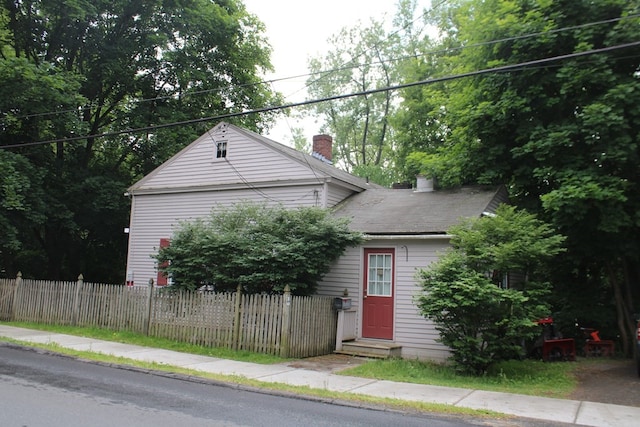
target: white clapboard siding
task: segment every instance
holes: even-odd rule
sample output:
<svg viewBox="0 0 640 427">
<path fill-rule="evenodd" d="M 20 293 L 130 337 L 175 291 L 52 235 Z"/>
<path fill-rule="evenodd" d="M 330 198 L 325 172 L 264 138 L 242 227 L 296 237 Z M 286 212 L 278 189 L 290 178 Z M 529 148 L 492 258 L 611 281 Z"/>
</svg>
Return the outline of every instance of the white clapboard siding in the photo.
<svg viewBox="0 0 640 427">
<path fill-rule="evenodd" d="M 448 241 L 443 235 L 443 239 L 426 239 L 396 240 L 368 240 L 362 247 L 349 249 L 332 266 L 330 272 L 323 277 L 318 293 L 327 296 L 342 296 L 346 287 L 353 306 L 357 311 L 357 334 L 361 337 L 361 323 L 364 253 L 364 248 L 382 247 L 395 249 L 396 258 L 394 338 L 392 342 L 402 346 L 402 357 L 438 360 L 444 360 L 448 355 L 448 349 L 436 341 L 439 336 L 432 323 L 421 316 L 414 302 L 414 297 L 420 291 L 416 279 L 416 272 L 421 268 L 425 268 L 448 248 Z"/>
<path fill-rule="evenodd" d="M 414 299 L 421 289 L 418 285 L 416 274 L 421 269 L 426 267 L 437 259 L 448 248 L 448 239 L 428 239 L 424 240 L 416 240 L 398 241 L 396 248 L 396 278 L 395 298 L 394 341 L 402 347 L 402 358 L 427 358 L 433 360 L 443 360 L 447 358 L 449 353 L 445 346 L 436 341 L 440 337 L 432 323 L 423 317 L 419 312 Z"/>
<path fill-rule="evenodd" d="M 251 201 L 293 208 L 308 206 L 331 207 L 368 185 L 365 181 L 361 180 L 309 156 L 248 131 L 222 122 L 206 133 L 134 185 L 129 190 L 132 205 L 129 229 L 129 247 L 127 259 L 127 281 L 139 285 L 146 285 L 150 279 L 157 280 L 157 270 L 153 255 L 157 254 L 161 238 L 170 238 L 180 223 L 208 216 L 215 208 L 226 207 L 242 201 Z M 216 142 L 223 140 L 227 143 L 227 158 L 216 159 Z"/>
<path fill-rule="evenodd" d="M 227 158 L 216 159 L 216 147 L 214 141 L 216 133 L 216 127 L 211 132 L 206 133 L 144 178 L 131 188 L 135 191 L 157 189 L 186 188 L 228 184 L 278 180 L 299 179 L 312 179 L 316 177 L 309 168 L 288 158 L 253 139 L 248 138 L 232 129 L 227 132 L 225 138 L 227 142 Z"/>
<path fill-rule="evenodd" d="M 347 188 L 341 187 L 334 185 L 329 185 L 329 190 L 328 190 L 326 207 L 333 207 L 353 194 L 353 192 Z"/>
<path fill-rule="evenodd" d="M 316 202 L 315 192 L 322 192 L 322 186 L 303 186 L 266 188 L 258 190 L 252 189 L 223 191 L 189 192 L 161 194 L 146 194 L 135 197 L 132 209 L 132 217 L 130 225 L 127 280 L 133 280 L 135 285 L 144 285 L 151 279 L 157 280 L 156 262 L 150 256 L 157 253 L 161 238 L 170 238 L 175 230 L 183 222 L 209 216 L 214 208 L 222 206 L 229 206 L 235 203 L 248 200 L 273 204 L 281 204 L 286 207 L 315 206 Z"/>
<path fill-rule="evenodd" d="M 346 288 L 348 297 L 352 299 L 352 305 L 357 307 L 360 303 L 361 294 L 362 272 L 362 248 L 358 247 L 352 247 L 346 249 L 342 256 L 330 266 L 330 270 L 323 278 L 319 285 L 317 293 L 320 295 L 337 297 L 343 295 Z"/>
</svg>

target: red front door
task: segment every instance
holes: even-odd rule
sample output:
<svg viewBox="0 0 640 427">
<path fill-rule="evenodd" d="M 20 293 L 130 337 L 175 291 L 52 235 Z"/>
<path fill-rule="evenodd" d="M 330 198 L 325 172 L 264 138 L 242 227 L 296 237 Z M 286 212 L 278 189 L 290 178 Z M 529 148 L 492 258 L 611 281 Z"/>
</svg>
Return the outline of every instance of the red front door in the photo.
<svg viewBox="0 0 640 427">
<path fill-rule="evenodd" d="M 362 338 L 393 339 L 394 287 L 394 275 L 395 249 L 388 249 L 370 248 L 364 250 L 363 316 L 362 325 Z"/>
</svg>

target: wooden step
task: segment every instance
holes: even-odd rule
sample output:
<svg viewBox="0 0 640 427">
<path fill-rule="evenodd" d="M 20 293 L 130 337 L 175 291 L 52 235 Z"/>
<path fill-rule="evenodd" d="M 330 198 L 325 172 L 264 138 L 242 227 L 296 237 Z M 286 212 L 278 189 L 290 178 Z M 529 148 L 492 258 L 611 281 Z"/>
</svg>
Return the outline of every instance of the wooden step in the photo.
<svg viewBox="0 0 640 427">
<path fill-rule="evenodd" d="M 334 353 L 345 354 L 355 356 L 377 358 L 390 358 L 401 357 L 401 346 L 393 343 L 378 341 L 357 340 L 355 341 L 346 341 L 342 343 L 342 349 Z"/>
</svg>

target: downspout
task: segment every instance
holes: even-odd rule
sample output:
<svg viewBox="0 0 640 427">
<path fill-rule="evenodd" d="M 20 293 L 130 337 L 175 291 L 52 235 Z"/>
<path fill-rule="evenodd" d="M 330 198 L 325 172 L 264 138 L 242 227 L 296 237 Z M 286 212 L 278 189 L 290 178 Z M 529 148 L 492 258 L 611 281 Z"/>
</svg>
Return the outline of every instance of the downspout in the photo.
<svg viewBox="0 0 640 427">
<path fill-rule="evenodd" d="M 323 208 L 327 208 L 328 206 L 328 195 L 329 189 L 328 182 L 325 180 L 323 184 L 322 202 L 322 206 Z"/>
<path fill-rule="evenodd" d="M 126 232 L 127 236 L 127 257 L 125 269 L 125 284 L 130 286 L 135 285 L 135 276 L 134 272 L 130 270 L 131 260 L 133 249 L 132 241 L 132 236 L 133 214 L 135 210 L 135 196 L 129 192 L 125 192 L 124 196 L 130 198 L 130 211 L 129 226 Z"/>
</svg>

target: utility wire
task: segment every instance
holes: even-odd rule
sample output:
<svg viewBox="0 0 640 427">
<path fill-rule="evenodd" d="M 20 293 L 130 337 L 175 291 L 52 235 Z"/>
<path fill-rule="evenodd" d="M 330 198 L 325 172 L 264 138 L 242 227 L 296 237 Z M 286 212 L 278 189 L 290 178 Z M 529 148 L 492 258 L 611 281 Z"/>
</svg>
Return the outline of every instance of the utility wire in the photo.
<svg viewBox="0 0 640 427">
<path fill-rule="evenodd" d="M 394 36 L 404 31 L 406 32 L 408 28 L 412 28 L 413 24 L 449 1 L 450 0 L 443 0 L 435 5 L 431 5 L 429 10 L 424 10 L 422 14 L 414 19 L 403 27 L 398 29 L 386 36 L 385 40 L 372 44 L 374 45 L 358 53 L 342 64 L 340 67 L 329 70 L 325 70 L 307 75 L 307 77 L 312 77 L 316 75 L 321 74 L 319 78 L 307 83 L 304 87 L 289 95 L 290 96 L 301 91 L 306 89 L 322 80 L 328 76 L 336 72 L 351 69 L 365 65 L 381 65 L 386 63 L 402 61 L 403 60 L 416 57 L 418 55 L 413 55 L 390 59 L 385 61 L 378 61 L 365 64 L 356 63 L 355 61 L 366 54 L 366 53 L 375 49 L 381 44 L 387 41 Z M 421 28 L 418 32 L 419 34 L 425 29 Z M 424 55 L 429 55 L 432 53 L 427 53 Z"/>
<path fill-rule="evenodd" d="M 494 45 L 495 44 L 521 40 L 536 37 L 587 28 L 594 26 L 606 24 L 611 24 L 626 19 L 640 17 L 640 14 L 633 14 L 622 17 L 618 17 L 604 20 L 544 31 L 509 37 L 464 45 L 429 51 L 422 54 L 409 55 L 390 59 L 385 61 L 380 61 L 363 64 L 353 62 L 358 58 L 372 48 L 364 51 L 357 55 L 349 61 L 345 62 L 342 67 L 321 71 L 306 75 L 309 77 L 319 74 L 323 75 L 312 82 L 305 85 L 304 89 L 320 81 L 325 77 L 330 75 L 336 72 L 355 68 L 364 65 L 380 65 L 385 63 L 402 61 L 410 59 L 455 52 L 460 50 Z M 390 37 L 399 32 L 391 33 Z M 442 6 L 443 2 L 436 6 Z"/>
<path fill-rule="evenodd" d="M 318 190 L 313 189 L 309 190 L 298 197 L 294 199 L 284 199 L 273 196 L 271 196 L 264 191 L 255 184 L 257 183 L 251 183 L 248 179 L 244 177 L 238 169 L 230 162 L 228 158 L 224 158 L 226 162 L 245 185 L 251 190 L 263 198 L 270 201 L 278 203 L 291 203 L 296 202 L 307 199 L 309 197 L 313 197 L 314 192 Z M 322 183 L 320 178 L 316 174 L 316 179 L 319 184 Z M 315 176 L 315 170 L 314 173 Z"/>
<path fill-rule="evenodd" d="M 345 69 L 354 68 L 361 64 L 356 64 L 350 67 L 341 67 L 334 70 L 326 70 L 319 72 L 302 74 L 280 78 L 265 80 L 260 82 L 244 84 L 235 86 L 235 88 L 251 87 L 261 85 L 271 85 L 278 82 L 296 79 L 303 77 L 306 78 L 321 74 L 323 75 L 329 72 L 338 71 Z M 76 109 L 71 109 L 29 114 L 16 117 L 17 118 L 24 118 L 54 115 L 87 110 L 94 106 L 101 107 L 106 104 L 98 104 L 92 103 L 95 105 L 80 106 Z M 419 19 L 420 19 L 430 12 L 449 1 L 447 0 L 442 0 L 438 5 L 432 6 L 430 11 L 425 11 L 418 17 L 409 23 L 404 27 L 399 29 L 390 35 L 390 37 L 400 32 L 405 30 Z M 193 91 L 182 94 L 179 97 L 186 97 L 203 94 L 207 94 L 221 91 L 223 88 L 210 89 Z M 139 104 L 140 103 L 158 101 L 176 98 L 176 95 L 166 95 L 156 97 L 137 100 L 133 103 Z M 376 44 L 362 53 L 357 55 L 345 64 L 352 63 L 358 57 L 377 46 Z M 388 62 L 403 60 L 401 59 L 392 59 Z"/>
<path fill-rule="evenodd" d="M 332 73 L 355 68 L 364 65 L 378 65 L 433 55 L 480 47 L 546 35 L 586 28 L 593 26 L 615 23 L 622 20 L 640 17 L 640 13 L 567 27 L 559 28 L 541 32 L 532 33 L 454 47 L 429 51 L 421 54 L 407 55 L 382 61 L 377 61 L 366 64 L 354 63 L 356 59 L 362 56 L 366 51 L 360 53 L 339 67 L 321 71 L 265 80 L 259 82 L 237 85 L 233 88 L 243 88 L 264 85 L 271 85 L 275 83 L 302 78 L 307 78 L 317 76 L 321 76 L 312 82 L 305 85 L 305 87 L 286 96 L 290 96 L 321 80 Z M 178 96 L 174 94 L 142 99 L 133 101 L 136 104 L 202 95 L 219 92 L 226 88 L 215 88 L 192 91 L 184 93 Z M 78 108 L 21 115 L 14 117 L 18 119 L 34 117 L 51 116 L 88 110 L 94 107 L 103 107 L 107 104 L 97 104 L 93 102 L 86 106 L 78 106 Z M 395 31 L 390 36 L 407 29 L 405 28 Z M 433 8 L 440 6 L 447 1 L 443 1 Z M 413 22 L 421 18 L 424 14 L 412 21 Z"/>
<path fill-rule="evenodd" d="M 417 86 L 444 82 L 458 79 L 508 71 L 518 71 L 528 67 L 537 66 L 563 60 L 577 58 L 640 46 L 640 41 L 611 46 L 529 61 L 447 76 L 428 79 L 408 83 L 339 95 L 281 105 L 223 114 L 207 117 L 157 125 L 96 134 L 38 141 L 0 146 L 0 148 L 15 148 L 81 140 L 92 138 L 111 137 L 126 134 L 138 133 L 184 125 L 194 124 L 211 121 L 281 110 L 360 96 L 364 96 L 383 92 L 399 90 Z"/>
</svg>

